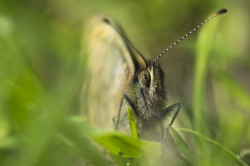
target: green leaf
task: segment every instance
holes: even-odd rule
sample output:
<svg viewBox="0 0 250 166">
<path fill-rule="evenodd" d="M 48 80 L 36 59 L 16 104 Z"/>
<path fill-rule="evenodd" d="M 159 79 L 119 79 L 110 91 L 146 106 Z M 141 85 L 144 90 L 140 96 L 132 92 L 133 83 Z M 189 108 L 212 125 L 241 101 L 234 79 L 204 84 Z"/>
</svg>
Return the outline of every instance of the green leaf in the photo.
<svg viewBox="0 0 250 166">
<path fill-rule="evenodd" d="M 161 147 L 160 143 L 143 140 L 137 139 L 129 136 L 114 132 L 104 132 L 92 137 L 97 143 L 101 145 L 112 153 L 126 158 L 138 158 L 142 157 L 153 158 L 157 158 L 160 156 L 161 152 Z"/>
<path fill-rule="evenodd" d="M 94 127 L 82 123 L 85 119 L 84 117 L 80 118 L 81 117 L 78 118 L 73 116 L 68 118 L 67 117 L 67 121 L 69 125 L 70 125 L 72 129 L 77 130 L 77 132 L 79 136 L 77 137 L 88 138 L 92 140 L 93 140 L 109 151 L 109 152 L 122 157 L 127 158 L 136 158 L 145 157 L 154 159 L 159 157 L 161 153 L 161 147 L 160 143 L 143 140 L 139 139 L 126 135 L 113 131 L 105 130 Z"/>
</svg>

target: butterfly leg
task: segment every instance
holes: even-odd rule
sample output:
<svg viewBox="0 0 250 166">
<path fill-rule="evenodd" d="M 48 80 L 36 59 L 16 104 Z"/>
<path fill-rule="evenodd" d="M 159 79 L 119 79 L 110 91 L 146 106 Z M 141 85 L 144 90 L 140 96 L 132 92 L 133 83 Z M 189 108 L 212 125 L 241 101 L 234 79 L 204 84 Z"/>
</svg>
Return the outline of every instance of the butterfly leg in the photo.
<svg viewBox="0 0 250 166">
<path fill-rule="evenodd" d="M 119 108 L 116 122 L 115 123 L 115 130 L 118 130 L 119 126 L 120 119 L 121 109 L 122 111 L 123 100 L 125 99 L 126 100 L 128 104 L 131 108 L 135 116 L 136 114 L 137 113 L 132 101 L 131 100 L 126 94 L 123 94 L 122 99 L 121 99 Z"/>
<path fill-rule="evenodd" d="M 174 111 L 174 115 L 167 127 L 166 132 L 164 132 L 163 125 L 161 125 L 162 139 L 162 150 L 165 146 L 165 141 L 169 132 L 169 127 L 171 127 L 177 116 L 179 112 L 181 107 L 181 103 L 176 103 L 172 105 L 163 110 L 163 113 L 162 114 L 166 116 L 167 115 L 171 113 L 173 111 Z"/>
</svg>

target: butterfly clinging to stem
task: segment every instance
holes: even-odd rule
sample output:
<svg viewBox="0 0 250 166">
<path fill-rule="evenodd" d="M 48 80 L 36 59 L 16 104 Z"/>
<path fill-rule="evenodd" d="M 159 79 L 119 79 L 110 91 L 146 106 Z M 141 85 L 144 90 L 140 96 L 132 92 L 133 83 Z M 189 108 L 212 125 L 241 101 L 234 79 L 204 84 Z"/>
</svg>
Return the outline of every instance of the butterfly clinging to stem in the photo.
<svg viewBox="0 0 250 166">
<path fill-rule="evenodd" d="M 220 9 L 202 22 L 195 28 L 175 42 L 166 49 L 158 56 L 154 59 L 150 61 L 146 60 L 143 56 L 133 45 L 124 34 L 122 30 L 111 20 L 106 18 L 100 18 L 96 19 L 91 23 L 93 28 L 89 28 L 86 33 L 89 37 L 87 38 L 89 58 L 88 61 L 87 83 L 83 92 L 87 102 L 87 114 L 90 123 L 104 127 L 115 127 L 115 129 L 129 133 L 130 128 L 126 109 L 127 107 L 131 108 L 135 118 L 136 126 L 139 136 L 143 138 L 154 135 L 155 128 L 160 128 L 162 133 L 161 138 L 165 139 L 167 132 L 164 122 L 169 114 L 174 114 L 168 126 L 172 125 L 180 110 L 181 104 L 177 103 L 166 108 L 166 96 L 164 84 L 164 74 L 159 64 L 159 59 L 181 41 L 204 25 L 208 21 L 217 16 L 227 12 L 227 9 Z"/>
</svg>

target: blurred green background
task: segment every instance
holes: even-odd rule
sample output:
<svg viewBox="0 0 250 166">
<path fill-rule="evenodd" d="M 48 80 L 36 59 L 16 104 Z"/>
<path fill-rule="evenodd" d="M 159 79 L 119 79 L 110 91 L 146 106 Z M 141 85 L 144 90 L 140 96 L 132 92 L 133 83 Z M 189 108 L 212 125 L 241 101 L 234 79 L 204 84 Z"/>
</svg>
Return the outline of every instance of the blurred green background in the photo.
<svg viewBox="0 0 250 166">
<path fill-rule="evenodd" d="M 250 0 L 234 0 L 173 1 L 157 0 L 153 1 L 145 0 L 134 1 L 130 0 L 105 1 L 97 0 L 73 0 L 69 1 L 63 0 L 1 0 L 0 5 L 0 142 L 0 165 L 108 165 L 112 163 L 93 147 L 84 136 L 88 134 L 89 128 L 84 122 L 84 118 L 80 115 L 79 119 L 67 120 L 73 115 L 79 115 L 79 97 L 81 86 L 84 81 L 84 71 L 87 57 L 84 50 L 83 41 L 84 34 L 83 29 L 88 19 L 97 14 L 105 14 L 117 20 L 123 28 L 130 39 L 141 52 L 149 59 L 155 57 L 171 44 L 192 29 L 211 14 L 221 8 L 227 8 L 229 12 L 211 21 L 201 30 L 186 39 L 162 58 L 160 62 L 165 72 L 169 104 L 179 101 L 182 103 L 182 110 L 176 121 L 175 128 L 182 127 L 193 129 L 219 142 L 229 149 L 236 155 L 250 148 L 250 59 L 250 33 L 249 29 L 250 21 Z M 193 137 L 183 135 L 191 149 L 196 149 L 194 156 L 196 163 L 181 162 L 182 165 L 209 165 L 213 164 L 236 165 L 233 161 L 214 147 L 198 144 Z M 178 158 L 168 162 L 179 166 Z M 80 128 L 70 122 L 84 123 Z"/>
</svg>

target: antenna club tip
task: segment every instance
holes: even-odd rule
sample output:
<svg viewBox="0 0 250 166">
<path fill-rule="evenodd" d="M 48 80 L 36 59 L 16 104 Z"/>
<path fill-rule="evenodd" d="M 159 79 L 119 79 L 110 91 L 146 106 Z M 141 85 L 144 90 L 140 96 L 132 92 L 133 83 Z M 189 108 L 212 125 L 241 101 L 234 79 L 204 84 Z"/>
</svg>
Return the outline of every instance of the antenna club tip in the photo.
<svg viewBox="0 0 250 166">
<path fill-rule="evenodd" d="M 228 10 L 225 8 L 223 8 L 221 9 L 216 12 L 216 15 L 220 15 L 226 13 L 227 13 Z"/>
</svg>

